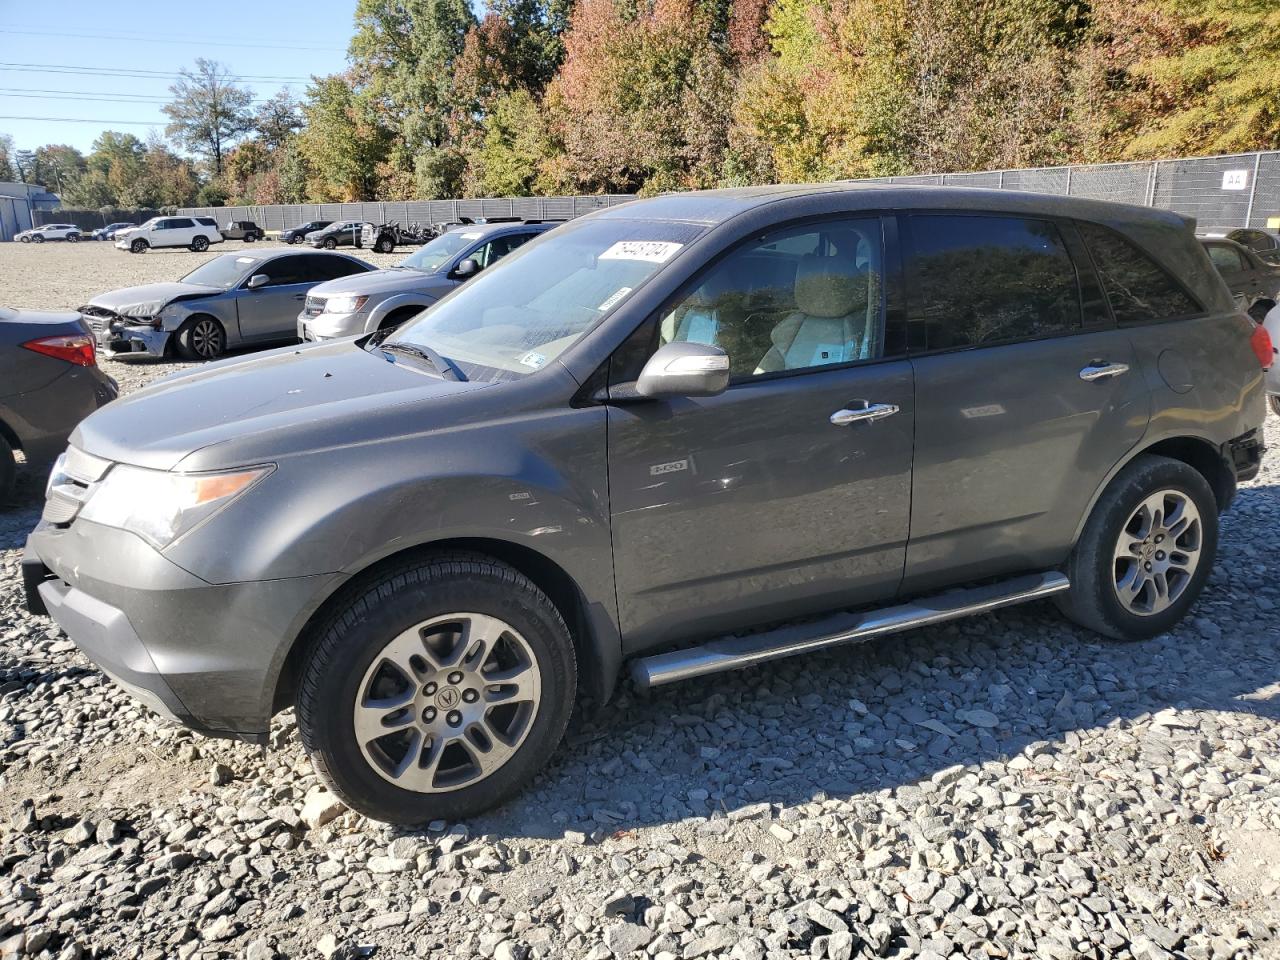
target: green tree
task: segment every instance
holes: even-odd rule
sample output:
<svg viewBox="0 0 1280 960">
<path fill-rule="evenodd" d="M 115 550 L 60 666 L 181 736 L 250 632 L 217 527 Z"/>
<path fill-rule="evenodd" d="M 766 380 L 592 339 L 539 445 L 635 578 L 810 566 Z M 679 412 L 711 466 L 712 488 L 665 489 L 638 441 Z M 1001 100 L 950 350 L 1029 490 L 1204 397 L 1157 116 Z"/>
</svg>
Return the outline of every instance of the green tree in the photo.
<svg viewBox="0 0 1280 960">
<path fill-rule="evenodd" d="M 286 89 L 281 91 L 260 105 L 256 112 L 254 123 L 260 141 L 271 151 L 277 150 L 304 126 L 302 105 L 292 93 Z"/>
<path fill-rule="evenodd" d="M 166 133 L 191 152 L 206 158 L 215 177 L 221 173 L 224 153 L 234 143 L 253 128 L 254 118 L 251 109 L 253 95 L 250 90 L 236 84 L 226 67 L 214 61 L 198 57 L 195 70 L 182 70 L 178 81 L 169 88 L 174 99 L 161 109 L 172 121 L 166 126 Z"/>
<path fill-rule="evenodd" d="M 392 140 L 391 131 L 384 125 L 366 96 L 358 95 L 346 78 L 336 75 L 316 80 L 308 90 L 304 113 L 308 125 L 296 140 L 307 169 L 307 193 L 311 200 L 320 202 L 369 200 L 374 198 L 377 188 L 377 167 L 389 150 Z"/>
<path fill-rule="evenodd" d="M 518 89 L 501 95 L 493 101 L 483 120 L 483 130 L 479 145 L 471 156 L 466 187 L 469 194 L 487 196 L 525 196 L 537 192 L 542 178 L 542 162 L 551 153 L 539 103 L 528 90 Z"/>
<path fill-rule="evenodd" d="M 13 162 L 14 142 L 11 136 L 7 134 L 0 134 L 0 182 L 16 182 L 18 178 L 18 172 Z"/>
</svg>

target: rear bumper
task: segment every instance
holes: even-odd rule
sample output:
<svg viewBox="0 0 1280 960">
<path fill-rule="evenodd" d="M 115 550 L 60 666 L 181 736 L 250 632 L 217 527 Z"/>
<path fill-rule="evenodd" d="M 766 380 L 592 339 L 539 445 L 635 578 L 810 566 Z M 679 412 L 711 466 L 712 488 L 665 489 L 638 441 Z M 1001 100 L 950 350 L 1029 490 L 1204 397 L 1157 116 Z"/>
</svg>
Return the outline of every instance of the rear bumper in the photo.
<svg viewBox="0 0 1280 960">
<path fill-rule="evenodd" d="M 1252 480 L 1258 475 L 1266 448 L 1263 441 L 1262 430 L 1258 428 L 1234 438 L 1224 445 L 1222 452 L 1225 460 L 1233 468 L 1237 482 Z"/>
<path fill-rule="evenodd" d="M 46 464 L 64 450 L 69 436 L 79 422 L 118 396 L 118 384 L 97 366 L 87 368 L 50 360 L 66 367 L 65 371 L 44 388 L 0 398 L 0 417 L 17 435 L 29 466 Z"/>
<path fill-rule="evenodd" d="M 64 528 L 43 522 L 29 536 L 23 561 L 23 578 L 29 610 L 50 616 L 76 645 L 121 687 L 156 712 L 207 735 L 264 743 L 275 706 L 276 684 L 289 649 L 317 605 L 341 577 L 321 576 L 212 585 L 181 568 L 131 533 L 79 520 Z"/>
</svg>

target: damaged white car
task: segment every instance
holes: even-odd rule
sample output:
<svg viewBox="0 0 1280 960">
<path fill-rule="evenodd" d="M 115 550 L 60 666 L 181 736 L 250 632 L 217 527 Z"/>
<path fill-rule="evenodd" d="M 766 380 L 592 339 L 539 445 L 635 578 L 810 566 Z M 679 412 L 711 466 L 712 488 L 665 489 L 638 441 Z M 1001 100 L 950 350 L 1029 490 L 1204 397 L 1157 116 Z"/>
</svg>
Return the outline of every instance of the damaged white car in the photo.
<svg viewBox="0 0 1280 960">
<path fill-rule="evenodd" d="M 103 354 L 112 358 L 124 355 L 176 356 L 189 360 L 212 360 L 230 349 L 297 339 L 296 318 L 311 287 L 326 281 L 372 270 L 373 266 L 345 254 L 274 249 L 245 254 L 225 254 L 204 263 L 178 281 L 125 288 L 95 297 L 79 310 L 92 329 Z"/>
</svg>

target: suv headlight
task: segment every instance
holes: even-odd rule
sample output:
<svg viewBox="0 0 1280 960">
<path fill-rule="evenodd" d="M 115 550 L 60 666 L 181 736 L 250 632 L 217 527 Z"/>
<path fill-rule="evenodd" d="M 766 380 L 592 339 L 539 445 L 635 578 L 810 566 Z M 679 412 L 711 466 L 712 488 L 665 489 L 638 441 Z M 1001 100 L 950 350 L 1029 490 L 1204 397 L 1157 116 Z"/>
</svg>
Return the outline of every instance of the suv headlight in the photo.
<svg viewBox="0 0 1280 960">
<path fill-rule="evenodd" d="M 158 548 L 163 548 L 226 506 L 273 470 L 275 466 L 269 465 L 216 473 L 181 474 L 116 464 L 96 487 L 79 513 L 80 518 L 138 534 Z"/>
<path fill-rule="evenodd" d="M 324 312 L 331 313 L 354 313 L 359 311 L 368 300 L 368 296 L 358 296 L 349 295 L 345 296 L 330 297 L 326 302 Z"/>
</svg>

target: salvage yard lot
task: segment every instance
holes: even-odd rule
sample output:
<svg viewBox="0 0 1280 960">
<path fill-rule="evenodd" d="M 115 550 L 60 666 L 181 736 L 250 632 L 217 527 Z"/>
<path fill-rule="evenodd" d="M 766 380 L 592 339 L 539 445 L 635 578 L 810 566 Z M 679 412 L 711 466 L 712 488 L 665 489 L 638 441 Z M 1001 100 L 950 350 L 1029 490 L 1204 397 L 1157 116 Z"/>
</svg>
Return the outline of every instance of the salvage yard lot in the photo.
<svg viewBox="0 0 1280 960">
<path fill-rule="evenodd" d="M 529 791 L 493 814 L 413 832 L 378 826 L 323 801 L 288 713 L 275 722 L 272 750 L 197 738 L 152 716 L 109 683 L 48 620 L 24 613 L 18 567 L 23 539 L 40 514 L 42 478 L 27 476 L 0 521 L 0 941 L 32 956 L 198 957 L 352 957 L 358 947 L 376 947 L 375 956 L 548 957 L 961 957 L 1222 958 L 1278 955 L 1280 912 L 1280 558 L 1271 544 L 1280 515 L 1280 470 L 1272 455 L 1224 520 L 1219 564 L 1195 612 L 1171 635 L 1136 645 L 1107 643 L 1065 622 L 1047 602 L 637 696 L 626 681 L 599 715 L 576 718 L 556 759 Z M 67 310 L 113 287 L 177 278 L 207 258 L 244 245 L 130 256 L 103 244 L 0 246 L 0 305 Z M 105 366 L 127 392 L 185 365 L 115 360 Z M 1268 419 L 1268 444 L 1280 448 L 1280 427 Z M 405 252 L 367 260 L 394 264 Z"/>
</svg>

